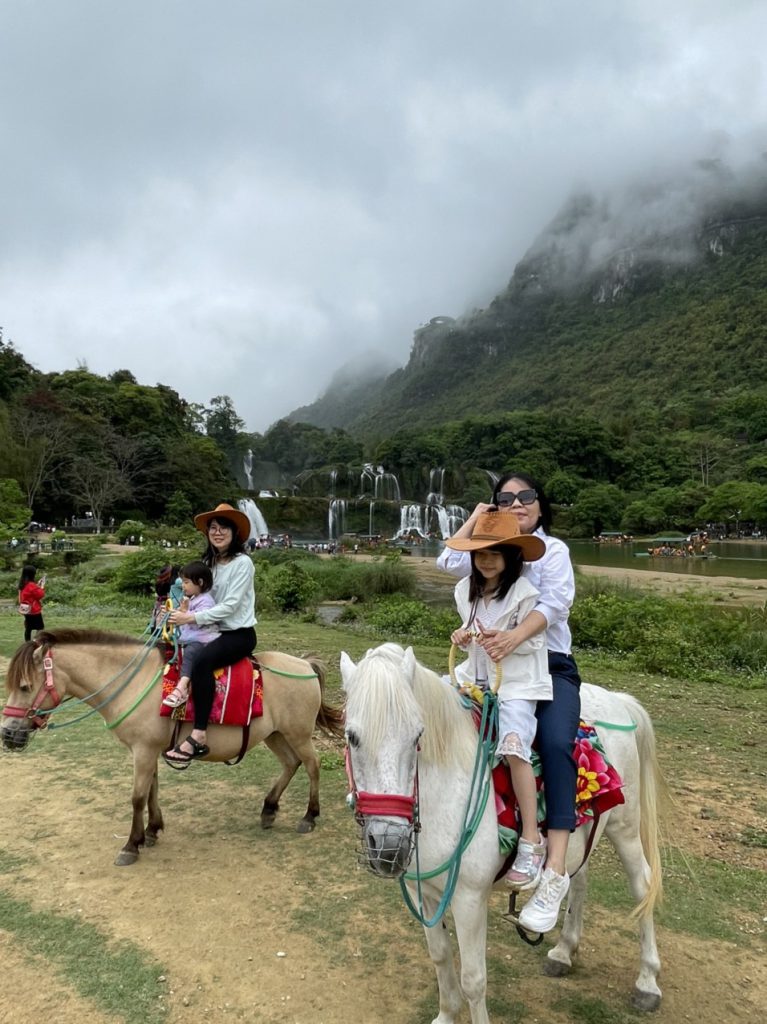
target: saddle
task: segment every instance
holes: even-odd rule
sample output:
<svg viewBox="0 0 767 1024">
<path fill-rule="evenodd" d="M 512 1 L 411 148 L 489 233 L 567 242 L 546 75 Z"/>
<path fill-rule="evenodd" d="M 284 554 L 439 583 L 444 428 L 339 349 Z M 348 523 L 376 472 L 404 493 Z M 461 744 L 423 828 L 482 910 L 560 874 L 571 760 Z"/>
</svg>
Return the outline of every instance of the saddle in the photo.
<svg viewBox="0 0 767 1024">
<path fill-rule="evenodd" d="M 244 658 L 232 665 L 215 671 L 215 692 L 209 724 L 233 725 L 247 727 L 253 718 L 261 717 L 263 713 L 263 683 L 261 669 L 257 659 L 252 656 Z M 164 653 L 166 662 L 162 684 L 162 700 L 171 693 L 180 678 L 182 665 L 179 659 L 173 661 L 174 647 L 169 645 Z M 194 703 L 191 695 L 186 704 L 173 708 L 160 704 L 160 715 L 178 722 L 190 722 L 194 720 Z"/>
<path fill-rule="evenodd" d="M 594 824 L 602 813 L 624 802 L 622 790 L 624 783 L 616 769 L 609 761 L 594 726 L 581 720 L 574 744 L 573 757 L 577 767 L 576 798 L 576 828 L 590 822 Z M 513 853 L 516 848 L 521 826 L 509 768 L 503 759 L 492 769 L 501 852 Z M 537 750 L 533 747 L 532 762 L 538 797 L 538 823 L 545 828 L 546 814 L 545 791 L 543 787 L 541 760 Z"/>
</svg>

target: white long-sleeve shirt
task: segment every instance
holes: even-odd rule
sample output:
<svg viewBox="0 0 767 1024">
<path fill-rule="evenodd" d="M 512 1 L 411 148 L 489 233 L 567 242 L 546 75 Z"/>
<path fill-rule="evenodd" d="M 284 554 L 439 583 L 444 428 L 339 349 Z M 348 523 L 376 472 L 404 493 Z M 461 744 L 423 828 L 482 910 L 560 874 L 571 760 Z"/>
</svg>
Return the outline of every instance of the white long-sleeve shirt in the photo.
<svg viewBox="0 0 767 1024">
<path fill-rule="evenodd" d="M 547 650 L 570 655 L 572 647 L 572 638 L 568 623 L 569 614 L 575 595 L 575 582 L 569 550 L 564 542 L 547 534 L 540 528 L 534 532 L 545 542 L 546 551 L 540 560 L 524 563 L 522 574 L 540 593 L 534 609 L 543 615 L 547 623 Z M 446 547 L 437 558 L 437 566 L 453 575 L 461 577 L 468 576 L 471 571 L 471 561 L 469 552 L 455 551 Z"/>
</svg>

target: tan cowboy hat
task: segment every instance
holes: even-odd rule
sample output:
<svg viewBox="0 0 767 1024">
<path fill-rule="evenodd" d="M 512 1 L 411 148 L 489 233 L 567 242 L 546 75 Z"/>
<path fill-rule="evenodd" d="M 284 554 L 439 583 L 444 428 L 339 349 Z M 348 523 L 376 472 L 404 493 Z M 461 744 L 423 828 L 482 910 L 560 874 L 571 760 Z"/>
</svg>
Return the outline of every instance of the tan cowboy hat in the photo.
<svg viewBox="0 0 767 1024">
<path fill-rule="evenodd" d="M 536 561 L 544 555 L 546 548 L 545 543 L 539 537 L 521 533 L 518 521 L 511 512 L 485 512 L 478 517 L 471 538 L 451 538 L 444 543 L 452 549 L 462 551 L 472 551 L 501 546 L 515 546 L 521 548 L 524 561 Z"/>
<path fill-rule="evenodd" d="M 200 513 L 194 517 L 195 527 L 201 532 L 207 535 L 208 524 L 213 519 L 227 519 L 235 524 L 238 537 L 244 545 L 250 537 L 251 527 L 250 521 L 244 513 L 227 503 L 221 503 L 211 511 Z"/>
</svg>

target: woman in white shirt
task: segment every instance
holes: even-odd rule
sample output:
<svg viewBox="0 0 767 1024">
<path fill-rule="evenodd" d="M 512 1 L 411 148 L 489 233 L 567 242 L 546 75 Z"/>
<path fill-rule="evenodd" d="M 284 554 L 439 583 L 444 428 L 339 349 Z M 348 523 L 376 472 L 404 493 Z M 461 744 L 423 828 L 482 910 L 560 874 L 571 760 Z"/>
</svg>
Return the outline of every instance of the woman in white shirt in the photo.
<svg viewBox="0 0 767 1024">
<path fill-rule="evenodd" d="M 523 534 L 539 537 L 545 544 L 546 552 L 539 560 L 524 564 L 523 575 L 540 593 L 535 607 L 516 627 L 487 630 L 480 642 L 493 662 L 501 660 L 530 638 L 545 631 L 549 669 L 553 686 L 553 700 L 538 702 L 536 715 L 538 722 L 538 749 L 541 759 L 547 810 L 546 828 L 547 848 L 545 869 L 538 889 L 522 910 L 520 923 L 531 931 L 544 932 L 554 927 L 562 901 L 569 890 L 569 878 L 566 872 L 566 857 L 569 834 L 575 827 L 575 802 L 577 770 L 573 757 L 573 746 L 580 718 L 580 678 L 571 651 L 571 636 L 567 620 L 575 592 L 573 571 L 567 545 L 550 535 L 552 516 L 551 506 L 540 484 L 524 473 L 510 472 L 501 477 L 495 487 L 491 504 L 480 503 L 451 540 L 471 537 L 479 519 L 486 512 L 497 510 L 502 514 L 514 516 Z M 455 575 L 468 576 L 471 567 L 468 553 L 445 548 L 436 564 Z"/>
<path fill-rule="evenodd" d="M 194 518 L 195 526 L 207 537 L 207 546 L 201 560 L 212 569 L 214 606 L 193 614 L 178 609 L 170 613 L 169 620 L 173 625 L 218 625 L 220 636 L 207 645 L 196 660 L 191 676 L 191 688 L 194 701 L 194 727 L 190 735 L 163 755 L 166 761 L 180 766 L 208 755 L 207 728 L 215 693 L 215 670 L 235 663 L 250 654 L 256 646 L 254 564 L 244 549 L 250 534 L 250 522 L 247 516 L 229 504 L 221 503 L 214 510 L 199 514 Z"/>
</svg>

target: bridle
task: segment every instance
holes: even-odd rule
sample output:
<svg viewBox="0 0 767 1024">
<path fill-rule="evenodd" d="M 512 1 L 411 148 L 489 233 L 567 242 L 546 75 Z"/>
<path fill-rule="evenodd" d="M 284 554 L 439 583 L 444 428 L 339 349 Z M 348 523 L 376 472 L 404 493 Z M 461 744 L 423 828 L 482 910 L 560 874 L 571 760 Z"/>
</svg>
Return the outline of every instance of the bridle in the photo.
<svg viewBox="0 0 767 1024">
<path fill-rule="evenodd" d="M 53 676 L 53 654 L 52 649 L 48 648 L 43 655 L 42 663 L 44 671 L 44 679 L 38 691 L 29 707 L 6 705 L 2 710 L 2 716 L 13 718 L 27 719 L 33 729 L 44 729 L 49 723 L 49 714 L 40 714 L 41 711 L 49 711 L 61 704 L 62 698 L 56 688 Z M 42 708 L 46 698 L 50 698 L 51 704 L 48 708 Z"/>
<path fill-rule="evenodd" d="M 366 817 L 395 817 L 404 818 L 411 826 L 416 822 L 416 829 L 420 828 L 417 818 L 418 794 L 418 775 L 417 762 L 413 783 L 412 795 L 381 793 L 373 793 L 358 790 L 354 776 L 350 750 L 348 742 L 345 749 L 345 764 L 347 777 L 349 784 L 349 795 L 356 819 L 361 826 Z"/>
</svg>

